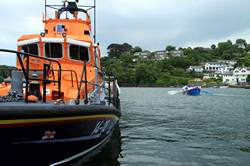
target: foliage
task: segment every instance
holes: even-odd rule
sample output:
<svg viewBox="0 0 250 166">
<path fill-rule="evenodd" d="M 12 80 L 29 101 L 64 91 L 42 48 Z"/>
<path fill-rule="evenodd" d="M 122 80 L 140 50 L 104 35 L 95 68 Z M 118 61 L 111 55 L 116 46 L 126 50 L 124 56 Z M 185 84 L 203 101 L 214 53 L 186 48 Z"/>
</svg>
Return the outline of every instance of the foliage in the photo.
<svg viewBox="0 0 250 166">
<path fill-rule="evenodd" d="M 247 80 L 248 83 L 250 83 L 250 75 L 248 75 Z"/>
<path fill-rule="evenodd" d="M 133 47 L 129 44 L 128 43 L 118 44 L 112 43 L 114 44 L 110 44 L 107 49 L 108 49 L 108 56 L 114 58 L 119 58 L 122 54 L 126 52 L 130 52 L 131 51 Z"/>
<path fill-rule="evenodd" d="M 176 50 L 176 47 L 171 45 L 169 45 L 166 47 L 166 51 L 172 51 Z"/>
<path fill-rule="evenodd" d="M 4 79 L 10 76 L 10 70 L 16 68 L 14 67 L 4 65 L 0 65 L 0 81 L 2 77 L 2 79 Z"/>
<path fill-rule="evenodd" d="M 108 72 L 110 72 L 118 78 L 121 85 L 124 86 L 181 86 L 186 84 L 192 80 L 195 80 L 195 78 L 202 78 L 204 74 L 198 74 L 194 72 L 188 72 L 186 69 L 190 66 L 200 65 L 205 62 L 221 60 L 235 60 L 238 62 L 235 67 L 250 66 L 250 45 L 243 39 L 239 39 L 234 43 L 229 40 L 225 42 L 220 42 L 217 46 L 214 44 L 209 48 L 197 47 L 193 48 L 189 47 L 185 48 L 179 48 L 179 50 L 183 50 L 184 56 L 180 57 L 175 57 L 168 54 L 168 58 L 160 61 L 156 61 L 154 53 L 149 54 L 147 59 L 142 60 L 133 55 L 138 52 L 144 51 L 138 46 L 133 48 L 130 44 L 126 43 L 122 44 L 113 44 L 109 45 L 108 50 L 108 57 L 103 57 L 102 60 L 104 66 Z M 223 79 L 213 79 L 207 80 L 203 83 L 209 85 L 217 85 L 221 83 Z M 166 51 L 170 52 L 176 50 L 176 46 L 166 45 Z"/>
<path fill-rule="evenodd" d="M 0 76 L 0 82 L 1 84 L 4 80 L 2 76 Z"/>
<path fill-rule="evenodd" d="M 242 39 L 237 39 L 236 41 L 236 45 L 241 46 L 241 45 L 245 47 L 247 46 L 247 44 L 246 40 Z"/>
<path fill-rule="evenodd" d="M 138 47 L 134 47 L 131 51 L 132 51 L 132 54 L 139 52 L 142 52 L 142 48 L 141 48 L 137 46 Z"/>
</svg>

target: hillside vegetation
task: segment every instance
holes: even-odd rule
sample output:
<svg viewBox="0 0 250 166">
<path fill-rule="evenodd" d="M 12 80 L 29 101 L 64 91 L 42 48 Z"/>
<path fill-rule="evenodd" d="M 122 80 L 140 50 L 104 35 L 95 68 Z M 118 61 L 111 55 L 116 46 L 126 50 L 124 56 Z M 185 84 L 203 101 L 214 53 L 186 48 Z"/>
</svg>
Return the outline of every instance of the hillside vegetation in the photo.
<svg viewBox="0 0 250 166">
<path fill-rule="evenodd" d="M 250 66 L 250 45 L 243 39 L 238 39 L 234 44 L 229 40 L 225 42 L 221 42 L 216 45 L 213 45 L 209 48 L 198 47 L 194 48 L 189 47 L 187 48 L 177 48 L 183 51 L 183 56 L 179 57 L 168 55 L 168 58 L 163 60 L 156 60 L 154 53 L 151 53 L 146 60 L 142 60 L 134 55 L 134 54 L 143 50 L 139 47 L 134 47 L 127 43 L 121 44 L 112 44 L 108 46 L 108 56 L 102 58 L 102 63 L 107 72 L 111 73 L 118 78 L 119 82 L 122 86 L 181 86 L 186 84 L 195 78 L 202 78 L 204 75 L 190 72 L 186 70 L 189 66 L 201 65 L 202 63 L 220 60 L 236 60 L 237 62 L 235 67 L 246 66 Z M 166 51 L 176 50 L 176 46 L 170 46 L 166 46 Z M 222 80 L 210 80 L 219 82 Z"/>
</svg>

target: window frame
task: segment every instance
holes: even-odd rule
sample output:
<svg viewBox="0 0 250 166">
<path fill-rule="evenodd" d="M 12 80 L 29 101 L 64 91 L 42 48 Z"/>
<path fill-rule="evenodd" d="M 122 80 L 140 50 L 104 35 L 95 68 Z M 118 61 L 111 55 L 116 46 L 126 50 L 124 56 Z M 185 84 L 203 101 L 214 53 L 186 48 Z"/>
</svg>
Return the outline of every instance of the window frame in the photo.
<svg viewBox="0 0 250 166">
<path fill-rule="evenodd" d="M 56 42 L 44 42 L 43 45 L 44 57 L 50 59 L 60 60 L 64 59 L 64 43 Z M 61 58 L 57 58 L 47 57 L 46 54 L 46 49 L 45 45 L 48 44 L 52 44 L 50 43 L 55 44 L 61 44 L 62 48 L 62 57 Z"/>
<path fill-rule="evenodd" d="M 87 63 L 90 63 L 91 61 L 90 51 L 90 47 L 79 45 L 68 43 L 68 48 L 67 46 L 68 52 L 67 50 L 68 54 L 68 59 L 73 61 L 80 62 L 85 62 L 81 60 L 72 59 L 70 55 L 70 46 L 72 45 L 80 47 L 84 47 L 87 48 L 88 52 L 89 61 L 88 59 Z"/>
<path fill-rule="evenodd" d="M 22 51 L 22 47 L 24 46 L 31 45 L 35 44 L 36 45 L 38 50 L 38 54 L 37 57 L 41 57 L 41 51 L 39 47 L 39 43 L 35 42 L 37 43 L 32 43 L 21 45 L 19 46 L 20 50 L 21 53 Z M 34 55 L 36 54 L 31 54 Z"/>
</svg>

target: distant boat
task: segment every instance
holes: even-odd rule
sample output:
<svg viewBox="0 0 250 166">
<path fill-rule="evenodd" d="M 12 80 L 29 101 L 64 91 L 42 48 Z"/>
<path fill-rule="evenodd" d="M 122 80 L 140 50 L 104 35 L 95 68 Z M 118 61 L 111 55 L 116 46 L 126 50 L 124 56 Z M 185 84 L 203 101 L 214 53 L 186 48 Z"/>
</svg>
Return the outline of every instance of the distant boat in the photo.
<svg viewBox="0 0 250 166">
<path fill-rule="evenodd" d="M 183 94 L 190 96 L 199 96 L 201 92 L 201 87 L 197 86 L 187 85 L 182 88 L 183 92 Z"/>
</svg>

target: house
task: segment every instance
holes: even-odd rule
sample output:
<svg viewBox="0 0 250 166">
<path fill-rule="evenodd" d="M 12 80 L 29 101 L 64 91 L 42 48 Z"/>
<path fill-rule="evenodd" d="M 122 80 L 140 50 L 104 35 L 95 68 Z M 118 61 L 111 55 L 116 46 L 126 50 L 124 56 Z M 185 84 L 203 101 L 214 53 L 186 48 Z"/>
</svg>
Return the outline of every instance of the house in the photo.
<svg viewBox="0 0 250 166">
<path fill-rule="evenodd" d="M 234 71 L 224 73 L 223 76 L 223 83 L 225 84 L 234 85 L 239 84 L 243 84 L 247 82 L 247 78 L 249 74 L 250 76 L 250 67 L 238 67 L 233 70 Z"/>
<path fill-rule="evenodd" d="M 211 73 L 204 73 L 203 78 L 203 80 L 212 79 L 212 78 L 217 79 L 220 77 L 220 74 L 218 74 L 214 72 L 209 72 Z"/>
<path fill-rule="evenodd" d="M 230 60 L 218 60 L 218 63 L 222 63 L 226 64 L 230 66 L 234 66 L 237 62 L 238 61 Z"/>
<path fill-rule="evenodd" d="M 150 57 L 151 52 L 147 50 L 146 51 L 138 52 L 137 52 L 133 55 L 139 59 L 143 59 L 144 60 L 148 59 L 149 55 Z"/>
<path fill-rule="evenodd" d="M 160 51 L 155 51 L 154 54 L 156 60 L 162 60 L 167 59 L 166 52 L 167 51 L 164 50 Z"/>
<path fill-rule="evenodd" d="M 171 52 L 171 55 L 175 57 L 180 57 L 184 55 L 184 51 L 182 50 L 175 50 Z"/>
<path fill-rule="evenodd" d="M 221 66 L 223 67 L 218 67 L 218 70 L 215 72 L 219 74 L 225 74 L 223 73 L 229 72 L 234 70 L 234 67 L 230 66 Z"/>
<path fill-rule="evenodd" d="M 236 82 L 237 84 L 241 83 L 245 83 L 247 82 L 246 80 L 248 76 L 249 74 L 250 76 L 250 67 L 241 67 L 236 68 L 233 72 L 234 78 L 235 76 Z"/>
<path fill-rule="evenodd" d="M 184 55 L 184 51 L 182 50 L 174 50 L 170 51 L 166 51 L 166 54 L 169 55 L 173 56 L 174 57 L 180 57 Z"/>
<path fill-rule="evenodd" d="M 227 65 L 223 63 L 215 62 L 206 62 L 205 65 L 205 70 L 208 72 L 216 72 L 217 71 L 218 73 L 219 69 L 220 68 L 228 66 Z"/>
<path fill-rule="evenodd" d="M 204 70 L 203 66 L 190 66 L 187 70 L 191 72 L 193 72 L 202 73 Z"/>
<path fill-rule="evenodd" d="M 232 85 L 236 84 L 236 81 L 233 74 L 233 71 L 231 71 L 223 73 L 223 84 Z"/>
</svg>

